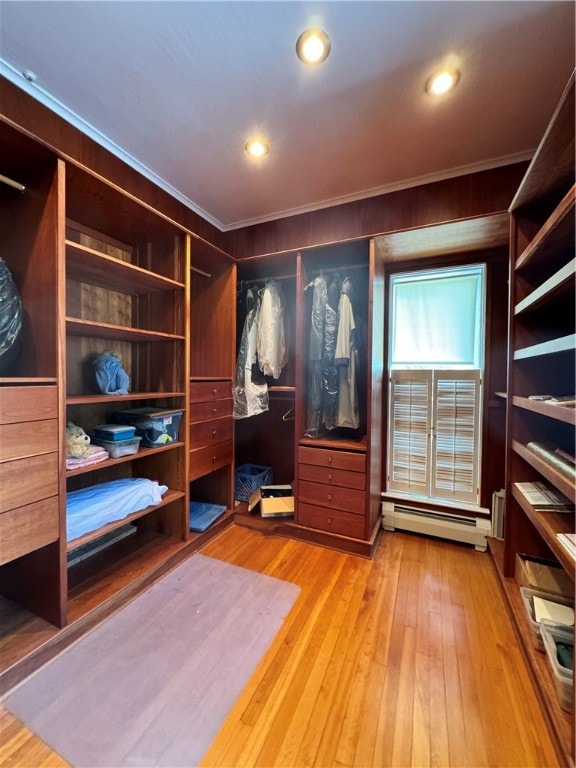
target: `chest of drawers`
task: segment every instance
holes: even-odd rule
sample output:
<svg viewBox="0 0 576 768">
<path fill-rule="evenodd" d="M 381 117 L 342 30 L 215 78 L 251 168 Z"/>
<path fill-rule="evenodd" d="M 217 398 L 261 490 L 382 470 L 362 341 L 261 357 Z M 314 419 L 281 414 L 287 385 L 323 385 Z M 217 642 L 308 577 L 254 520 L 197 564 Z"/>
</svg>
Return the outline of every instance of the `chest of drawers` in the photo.
<svg viewBox="0 0 576 768">
<path fill-rule="evenodd" d="M 203 476 L 214 470 L 231 463 L 233 459 L 233 431 L 231 385 L 229 380 L 192 381 L 190 388 L 190 454 L 189 459 L 190 481 Z"/>
<path fill-rule="evenodd" d="M 0 514 L 0 566 L 59 539 L 59 470 L 57 394 L 56 386 L 11 386 L 2 388 L 0 400 Z"/>
<path fill-rule="evenodd" d="M 366 458 L 365 453 L 300 446 L 298 450 L 298 494 L 297 517 L 298 524 L 324 531 L 357 538 L 364 538 L 366 525 L 365 519 L 366 503 Z"/>
</svg>

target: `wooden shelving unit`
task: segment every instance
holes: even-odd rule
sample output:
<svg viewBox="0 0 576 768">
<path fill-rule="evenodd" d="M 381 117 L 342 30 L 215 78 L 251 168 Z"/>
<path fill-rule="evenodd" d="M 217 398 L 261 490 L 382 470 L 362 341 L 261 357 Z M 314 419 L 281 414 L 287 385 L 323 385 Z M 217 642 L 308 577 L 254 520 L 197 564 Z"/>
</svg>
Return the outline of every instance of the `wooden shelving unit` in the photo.
<svg viewBox="0 0 576 768">
<path fill-rule="evenodd" d="M 574 716 L 561 708 L 546 655 L 535 648 L 532 634 L 514 575 L 516 556 L 522 554 L 555 559 L 574 580 L 575 562 L 558 540 L 557 534 L 574 532 L 574 514 L 557 512 L 543 512 L 534 508 L 516 486 L 518 482 L 541 481 L 574 502 L 576 498 L 574 474 L 570 469 L 560 469 L 552 454 L 549 460 L 543 451 L 559 449 L 565 453 L 574 455 L 576 411 L 573 407 L 532 398 L 543 396 L 572 396 L 575 391 L 576 337 L 574 303 L 575 272 L 574 101 L 574 74 L 552 118 L 551 123 L 510 207 L 512 222 L 510 298 L 510 347 L 507 399 L 506 526 L 503 546 L 491 546 L 504 593 L 562 765 L 571 766 L 574 762 Z"/>
</svg>

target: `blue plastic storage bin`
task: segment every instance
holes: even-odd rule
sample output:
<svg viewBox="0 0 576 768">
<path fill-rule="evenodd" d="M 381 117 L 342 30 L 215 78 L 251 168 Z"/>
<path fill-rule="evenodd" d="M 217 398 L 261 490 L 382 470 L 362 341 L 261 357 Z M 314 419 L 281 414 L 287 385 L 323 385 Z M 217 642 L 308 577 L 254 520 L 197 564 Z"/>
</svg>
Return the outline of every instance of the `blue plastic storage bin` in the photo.
<svg viewBox="0 0 576 768">
<path fill-rule="evenodd" d="M 191 531 L 201 532 L 205 530 L 226 511 L 226 506 L 200 502 L 190 502 L 189 526 Z"/>
</svg>

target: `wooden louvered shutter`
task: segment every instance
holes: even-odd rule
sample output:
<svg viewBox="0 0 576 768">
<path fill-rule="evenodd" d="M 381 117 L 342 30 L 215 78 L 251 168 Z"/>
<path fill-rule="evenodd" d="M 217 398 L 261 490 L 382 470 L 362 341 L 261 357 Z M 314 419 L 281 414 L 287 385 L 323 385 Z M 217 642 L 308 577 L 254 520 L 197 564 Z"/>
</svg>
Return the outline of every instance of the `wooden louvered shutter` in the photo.
<svg viewBox="0 0 576 768">
<path fill-rule="evenodd" d="M 392 370 L 390 382 L 390 406 L 388 490 L 428 494 L 430 457 L 429 457 L 431 410 L 431 371 L 421 370 Z"/>
<path fill-rule="evenodd" d="M 452 499 L 474 503 L 478 503 L 479 430 L 480 371 L 445 371 L 439 370 L 434 372 L 434 407 L 431 488 L 430 494 L 434 497 Z"/>
</svg>

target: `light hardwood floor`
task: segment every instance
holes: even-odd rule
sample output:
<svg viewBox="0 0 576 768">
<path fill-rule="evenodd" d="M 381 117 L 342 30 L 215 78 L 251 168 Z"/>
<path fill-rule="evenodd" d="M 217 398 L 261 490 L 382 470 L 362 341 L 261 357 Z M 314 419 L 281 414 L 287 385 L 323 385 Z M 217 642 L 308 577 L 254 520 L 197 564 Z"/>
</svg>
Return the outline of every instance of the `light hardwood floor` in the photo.
<svg viewBox="0 0 576 768">
<path fill-rule="evenodd" d="M 358 768 L 406 766 L 544 768 L 558 764 L 502 600 L 489 556 L 460 545 L 399 533 L 383 534 L 373 561 L 234 526 L 203 548 L 204 554 L 299 584 L 302 592 L 288 618 L 204 758 L 202 766 L 240 767 L 325 766 Z M 0 765 L 27 768 L 68 765 L 4 710 L 0 715 L 1 736 Z"/>
</svg>

